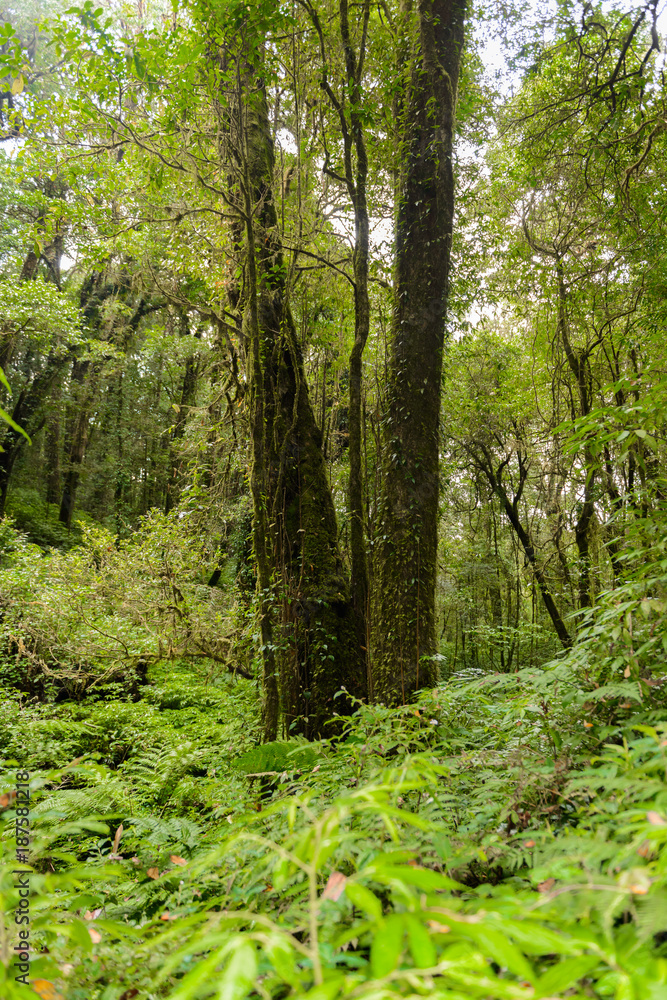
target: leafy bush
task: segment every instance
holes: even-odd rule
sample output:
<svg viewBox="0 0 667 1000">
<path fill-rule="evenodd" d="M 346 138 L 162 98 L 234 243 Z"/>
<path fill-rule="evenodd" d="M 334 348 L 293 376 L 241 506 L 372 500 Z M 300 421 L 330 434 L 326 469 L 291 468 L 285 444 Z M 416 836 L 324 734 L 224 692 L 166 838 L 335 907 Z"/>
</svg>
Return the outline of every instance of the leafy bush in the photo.
<svg viewBox="0 0 667 1000">
<path fill-rule="evenodd" d="M 202 545 L 190 525 L 186 511 L 167 517 L 153 510 L 130 540 L 121 541 L 101 526 L 81 523 L 82 544 L 67 552 L 52 551 L 46 558 L 38 547 L 16 539 L 0 570 L 0 600 L 4 610 L 0 631 L 0 644 L 15 657 L 15 677 L 6 676 L 32 695 L 80 698 L 84 693 L 111 696 L 130 691 L 136 696 L 148 662 L 181 654 L 227 664 L 234 604 L 234 590 L 207 587 Z"/>
<path fill-rule="evenodd" d="M 28 541 L 44 550 L 55 548 L 65 552 L 82 542 L 81 524 L 93 525 L 95 521 L 83 511 L 78 517 L 78 523 L 74 525 L 70 531 L 58 520 L 58 510 L 56 506 L 46 505 L 35 489 L 17 488 L 10 492 L 6 505 L 7 514 L 18 531 L 25 535 Z"/>
</svg>

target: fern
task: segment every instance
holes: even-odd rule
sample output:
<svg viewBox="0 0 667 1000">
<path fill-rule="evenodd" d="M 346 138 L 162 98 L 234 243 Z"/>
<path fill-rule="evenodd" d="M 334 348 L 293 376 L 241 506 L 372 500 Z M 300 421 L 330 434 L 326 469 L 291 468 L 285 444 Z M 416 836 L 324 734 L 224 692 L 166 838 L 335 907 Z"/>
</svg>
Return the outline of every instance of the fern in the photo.
<svg viewBox="0 0 667 1000">
<path fill-rule="evenodd" d="M 242 754 L 233 761 L 233 766 L 248 774 L 273 772 L 277 773 L 312 768 L 322 756 L 311 746 L 307 746 L 285 742 L 275 741 L 256 746 Z"/>
<path fill-rule="evenodd" d="M 170 817 L 166 819 L 152 815 L 148 816 L 134 817 L 127 822 L 128 829 L 132 830 L 140 839 L 157 848 L 167 847 L 173 849 L 180 847 L 192 850 L 202 843 L 202 827 L 192 821 L 183 817 Z"/>
<path fill-rule="evenodd" d="M 61 819 L 78 820 L 94 815 L 118 814 L 128 809 L 128 787 L 121 779 L 111 777 L 83 789 L 61 789 L 49 792 L 33 807 L 33 816 L 45 823 L 58 823 Z"/>
<path fill-rule="evenodd" d="M 202 767 L 208 760 L 211 752 L 206 749 L 193 748 L 192 743 L 187 743 L 180 747 L 170 745 L 149 748 L 138 753 L 121 766 L 123 776 L 135 790 L 139 798 L 146 802 L 162 804 L 166 803 L 183 777 L 194 769 Z"/>
</svg>

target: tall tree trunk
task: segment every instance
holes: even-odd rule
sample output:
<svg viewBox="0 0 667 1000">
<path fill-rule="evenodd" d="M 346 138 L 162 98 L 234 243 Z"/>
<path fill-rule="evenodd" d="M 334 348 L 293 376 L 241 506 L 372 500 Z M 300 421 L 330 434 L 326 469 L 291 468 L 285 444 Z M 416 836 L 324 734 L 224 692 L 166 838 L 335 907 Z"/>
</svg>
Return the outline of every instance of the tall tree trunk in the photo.
<svg viewBox="0 0 667 1000">
<path fill-rule="evenodd" d="M 353 264 L 355 287 L 354 291 L 355 321 L 354 341 L 349 360 L 349 461 L 348 510 L 350 522 L 351 592 L 357 626 L 357 640 L 361 651 L 367 652 L 369 641 L 367 633 L 369 613 L 369 581 L 364 523 L 364 479 L 362 463 L 362 410 L 363 354 L 369 333 L 370 321 L 370 305 L 368 289 L 369 261 L 369 219 L 367 197 L 368 162 L 363 127 L 363 110 L 361 106 L 361 76 L 365 52 L 362 47 L 358 57 L 351 42 L 347 0 L 340 0 L 341 35 L 345 52 L 346 70 L 350 99 L 351 140 L 356 154 L 356 172 L 352 178 L 350 149 L 346 150 L 346 171 L 355 217 L 355 240 Z M 369 3 L 364 4 L 364 38 L 369 16 Z"/>
<path fill-rule="evenodd" d="M 274 151 L 265 92 L 255 81 L 254 87 L 245 86 L 239 108 L 238 135 L 244 158 L 243 209 L 247 245 L 243 325 L 249 357 L 252 452 L 251 485 L 254 515 L 254 544 L 258 567 L 264 661 L 264 737 L 274 738 L 278 723 L 278 693 L 286 729 L 313 737 L 326 734 L 325 722 L 337 711 L 345 711 L 347 702 L 334 696 L 343 686 L 355 696 L 363 693 L 364 678 L 359 657 L 354 609 L 338 546 L 336 516 L 322 452 L 322 437 L 311 405 L 302 356 L 288 302 L 288 290 L 273 198 Z M 275 647 L 282 649 L 276 664 Z M 251 78 L 245 66 L 242 79 Z"/>
<path fill-rule="evenodd" d="M 369 219 L 367 193 L 368 161 L 364 131 L 362 81 L 370 12 L 370 0 L 358 5 L 358 16 L 361 27 L 361 37 L 358 51 L 353 44 L 348 0 L 339 0 L 339 26 L 344 55 L 347 99 L 341 100 L 333 90 L 329 77 L 325 35 L 319 15 L 310 2 L 306 6 L 320 42 L 321 72 L 320 84 L 338 117 L 343 144 L 344 178 L 331 171 L 327 156 L 323 171 L 345 182 L 354 212 L 355 234 L 353 261 L 355 320 L 354 340 L 349 359 L 349 374 L 348 449 L 350 467 L 347 498 L 350 527 L 351 594 L 355 613 L 359 651 L 364 662 L 368 663 L 369 577 L 365 531 L 364 480 L 362 457 L 362 411 L 363 355 L 370 329 L 369 270 Z M 326 356 L 325 352 L 321 428 L 323 434 L 325 429 L 326 373 Z"/>
<path fill-rule="evenodd" d="M 537 559 L 533 542 L 528 531 L 522 525 L 518 512 L 518 505 L 509 498 L 503 486 L 499 482 L 496 492 L 502 502 L 506 514 L 521 543 L 536 580 L 546 609 L 558 637 L 564 648 L 570 648 L 572 644 L 572 639 L 563 620 L 550 589 L 548 582 Z"/>
<path fill-rule="evenodd" d="M 49 389 L 69 358 L 62 356 L 58 358 L 50 355 L 43 371 L 34 377 L 33 382 L 24 386 L 17 398 L 11 413 L 12 419 L 31 436 L 42 427 L 45 421 L 41 414 Z M 4 512 L 9 483 L 15 462 L 27 438 L 8 427 L 3 438 L 0 441 L 0 492 L 0 517 Z M 6 371 L 12 359 L 19 337 L 15 335 L 4 339 L 0 347 L 0 369 Z M 26 256 L 20 275 L 20 281 L 30 281 L 35 279 L 39 263 L 39 257 L 32 248 Z M 59 273 L 60 261 L 63 251 L 63 243 L 61 235 L 57 235 L 46 249 L 52 262 L 51 267 Z M 41 212 L 37 222 L 37 229 L 41 228 L 43 215 Z M 34 425 L 30 424 L 33 419 L 38 422 Z"/>
<path fill-rule="evenodd" d="M 32 382 L 22 389 L 11 412 L 12 419 L 33 438 L 45 423 L 44 408 L 52 384 L 58 377 L 69 360 L 70 354 L 62 356 L 49 355 L 43 370 L 36 375 Z M 3 449 L 0 453 L 0 516 L 3 514 L 10 480 L 14 465 L 26 440 L 22 435 L 11 427 L 7 427 L 0 443 Z"/>
<path fill-rule="evenodd" d="M 498 644 L 501 673 L 505 671 L 505 632 L 503 622 L 503 612 L 501 566 L 501 561 L 498 544 L 497 531 L 495 512 L 493 504 L 489 504 L 489 551 L 491 567 L 489 582 L 489 588 L 493 626 L 498 636 Z M 491 551 L 491 539 L 494 543 Z M 493 664 L 493 655 L 491 659 Z"/>
<path fill-rule="evenodd" d="M 417 0 L 413 12 L 407 8 L 405 22 L 411 35 L 405 85 L 407 91 L 401 103 L 401 131 L 393 320 L 388 392 L 388 413 L 384 429 L 383 480 L 376 545 L 378 598 L 373 624 L 373 696 L 387 702 L 403 702 L 419 688 L 437 681 L 435 622 L 439 455 L 438 450 L 440 394 L 454 205 L 452 144 L 460 60 L 464 37 L 465 0 Z"/>
<path fill-rule="evenodd" d="M 82 464 L 84 460 L 89 438 L 90 423 L 87 408 L 82 408 L 76 414 L 72 422 L 67 459 L 67 466 L 64 477 L 63 489 L 59 514 L 59 520 L 70 531 L 71 527 L 81 473 Z"/>
<path fill-rule="evenodd" d="M 9 426 L 2 441 L 2 451 L 0 451 L 0 517 L 4 514 L 10 480 L 14 465 L 22 446 L 23 437 Z M 14 411 L 20 410 L 21 396 Z M 12 418 L 16 423 L 16 419 L 12 413 Z"/>
<path fill-rule="evenodd" d="M 115 414 L 116 458 L 116 466 L 114 492 L 114 509 L 117 537 L 120 538 L 123 530 L 123 513 L 128 483 L 130 478 L 125 469 L 124 452 L 123 418 L 124 406 L 124 372 L 120 371 L 116 386 Z M 146 474 L 145 459 L 144 459 L 144 478 Z"/>
</svg>

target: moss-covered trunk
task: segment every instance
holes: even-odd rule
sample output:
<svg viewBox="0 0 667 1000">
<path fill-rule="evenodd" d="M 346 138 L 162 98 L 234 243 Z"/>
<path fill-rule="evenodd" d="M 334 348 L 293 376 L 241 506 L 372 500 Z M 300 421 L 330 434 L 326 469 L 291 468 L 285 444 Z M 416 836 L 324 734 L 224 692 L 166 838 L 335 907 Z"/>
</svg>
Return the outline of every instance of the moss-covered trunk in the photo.
<svg viewBox="0 0 667 1000">
<path fill-rule="evenodd" d="M 343 686 L 352 694 L 363 695 L 364 679 L 358 646 L 353 605 L 338 546 L 336 517 L 322 451 L 321 433 L 312 410 L 301 352 L 288 302 L 287 274 L 280 242 L 273 196 L 274 153 L 265 94 L 262 87 L 246 88 L 240 105 L 240 138 L 244 164 L 244 207 L 247 248 L 242 309 L 250 379 L 252 451 L 251 489 L 254 509 L 254 536 L 260 589 L 264 600 L 262 611 L 265 678 L 264 732 L 267 738 L 274 736 L 278 718 L 275 697 L 278 692 L 285 728 L 312 737 L 326 733 L 325 722 L 334 712 L 344 710 L 348 702 L 334 697 Z M 278 670 L 278 691 L 273 687 Z"/>
<path fill-rule="evenodd" d="M 464 35 L 465 0 L 419 0 L 414 5 L 404 4 L 405 39 L 404 94 L 398 105 L 401 113 L 397 197 L 398 201 L 392 337 L 389 368 L 388 411 L 383 433 L 383 481 L 376 551 L 377 598 L 373 624 L 373 694 L 378 700 L 403 702 L 417 689 L 436 681 L 435 598 L 437 546 L 440 393 L 454 204 L 452 144 L 459 67 Z"/>
</svg>

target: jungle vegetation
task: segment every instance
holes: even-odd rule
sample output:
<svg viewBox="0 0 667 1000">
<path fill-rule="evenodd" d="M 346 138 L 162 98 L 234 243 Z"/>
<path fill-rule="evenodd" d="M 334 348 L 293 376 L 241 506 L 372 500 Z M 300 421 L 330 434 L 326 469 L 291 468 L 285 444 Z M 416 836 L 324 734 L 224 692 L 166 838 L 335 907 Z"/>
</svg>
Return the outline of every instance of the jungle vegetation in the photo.
<svg viewBox="0 0 667 1000">
<path fill-rule="evenodd" d="M 459 0 L 102 0 L 71 7 L 57 0 L 6 3 L 0 18 L 0 716 L 2 853 L 0 994 L 8 1000 L 301 1000 L 440 997 L 444 1000 L 667 1000 L 667 117 L 662 9 L 656 0 L 633 5 L 538 1 L 530 7 Z M 18 970 L 19 915 L 30 908 L 29 972 Z M 30 842 L 23 838 L 22 781 L 30 786 Z M 27 898 L 16 879 L 16 863 L 31 883 Z"/>
</svg>

